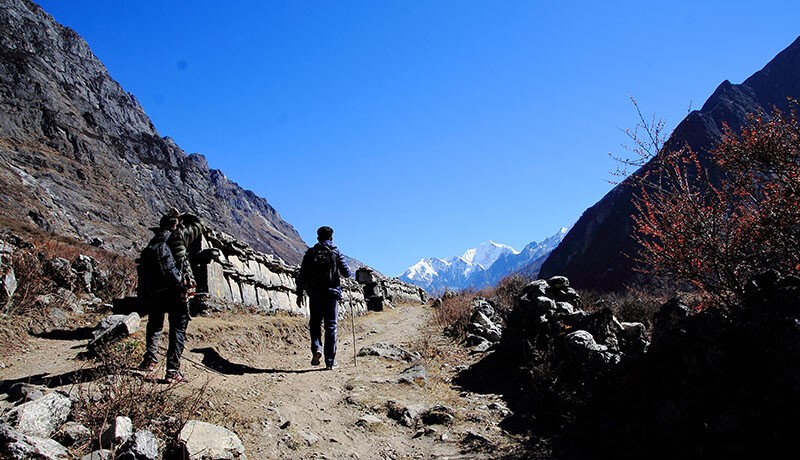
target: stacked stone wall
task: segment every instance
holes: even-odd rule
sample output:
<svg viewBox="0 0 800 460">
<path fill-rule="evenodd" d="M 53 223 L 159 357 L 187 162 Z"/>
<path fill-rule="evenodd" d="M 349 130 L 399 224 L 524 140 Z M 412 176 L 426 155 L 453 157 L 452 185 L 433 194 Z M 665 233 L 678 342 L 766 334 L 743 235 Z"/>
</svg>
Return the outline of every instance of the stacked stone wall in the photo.
<svg viewBox="0 0 800 460">
<path fill-rule="evenodd" d="M 195 249 L 192 263 L 198 285 L 195 309 L 227 310 L 244 307 L 267 313 L 281 311 L 301 315 L 308 315 L 308 301 L 302 309 L 296 305 L 296 277 L 300 267 L 287 264 L 279 258 L 255 251 L 246 244 L 223 233 L 207 230 Z M 359 315 L 367 311 L 371 298 L 381 297 L 381 310 L 384 302 L 397 303 L 425 303 L 425 291 L 395 279 L 386 278 L 368 269 L 371 281 L 367 284 L 360 280 L 342 279 L 343 298 L 340 304 L 340 315 L 354 314 Z"/>
</svg>

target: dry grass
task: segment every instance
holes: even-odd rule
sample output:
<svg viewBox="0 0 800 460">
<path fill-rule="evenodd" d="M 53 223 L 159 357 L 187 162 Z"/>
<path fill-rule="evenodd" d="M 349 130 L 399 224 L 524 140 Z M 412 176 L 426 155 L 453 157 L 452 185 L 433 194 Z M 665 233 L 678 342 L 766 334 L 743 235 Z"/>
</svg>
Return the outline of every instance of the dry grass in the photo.
<svg viewBox="0 0 800 460">
<path fill-rule="evenodd" d="M 151 431 L 160 439 L 167 440 L 167 449 L 175 449 L 178 435 L 185 422 L 194 417 L 199 407 L 206 402 L 207 382 L 199 388 L 178 384 L 164 384 L 130 371 L 137 363 L 143 351 L 144 346 L 140 339 L 133 338 L 108 347 L 98 358 L 99 367 L 106 376 L 96 381 L 79 385 L 73 391 L 78 400 L 72 412 L 74 420 L 88 427 L 92 434 L 91 441 L 85 445 L 73 447 L 73 454 L 84 455 L 99 447 L 101 435 L 117 416 L 126 416 L 130 418 L 136 430 L 145 429 Z"/>
<path fill-rule="evenodd" d="M 668 299 L 666 296 L 652 294 L 644 289 L 632 288 L 623 292 L 617 293 L 601 293 L 588 291 L 580 293 L 583 303 L 583 307 L 588 311 L 595 311 L 608 307 L 620 321 L 629 322 L 639 322 L 644 324 L 648 331 L 652 331 L 653 316 Z"/>
<path fill-rule="evenodd" d="M 441 330 L 447 330 L 449 334 L 454 337 L 462 339 L 466 337 L 470 318 L 472 311 L 472 302 L 475 294 L 471 292 L 463 292 L 461 293 L 447 293 L 441 300 L 441 304 L 436 307 L 433 317 L 434 324 Z"/>
</svg>

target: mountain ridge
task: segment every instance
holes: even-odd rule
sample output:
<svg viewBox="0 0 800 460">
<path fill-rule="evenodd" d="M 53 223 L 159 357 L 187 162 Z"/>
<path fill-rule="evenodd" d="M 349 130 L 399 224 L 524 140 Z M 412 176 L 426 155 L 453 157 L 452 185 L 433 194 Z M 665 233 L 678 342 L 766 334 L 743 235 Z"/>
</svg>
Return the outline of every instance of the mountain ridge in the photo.
<svg viewBox="0 0 800 460">
<path fill-rule="evenodd" d="M 551 253 L 542 266 L 540 275 L 544 277 L 559 275 L 567 276 L 574 287 L 614 292 L 642 280 L 642 275 L 636 272 L 633 256 L 638 252 L 633 236 L 632 215 L 636 212 L 632 202 L 640 193 L 632 184 L 655 166 L 649 162 L 610 191 L 594 205 L 585 211 L 559 247 Z M 665 144 L 665 150 L 687 145 L 695 151 L 703 164 L 709 167 L 711 176 L 718 174 L 710 158 L 712 147 L 720 138 L 725 124 L 738 131 L 749 113 L 768 111 L 774 106 L 782 110 L 787 110 L 789 98 L 800 99 L 800 37 L 742 83 L 737 85 L 725 80 L 718 86 L 701 108 L 690 113 L 679 123 Z"/>
<path fill-rule="evenodd" d="M 407 269 L 399 278 L 404 281 L 418 286 L 432 293 L 439 293 L 449 290 L 478 289 L 496 284 L 503 278 L 514 273 L 518 273 L 535 277 L 543 260 L 559 243 L 568 229 L 563 228 L 540 243 L 530 242 L 522 251 L 518 251 L 511 246 L 489 240 L 467 250 L 460 256 L 453 256 L 445 259 L 433 257 L 422 259 Z"/>
<path fill-rule="evenodd" d="M 85 241 L 101 241 L 105 248 L 132 255 L 150 235 L 149 229 L 169 207 L 197 213 L 215 228 L 235 236 L 262 252 L 276 255 L 290 263 L 298 263 L 307 247 L 297 232 L 265 199 L 229 180 L 222 171 L 210 168 L 201 154 L 188 155 L 170 138 L 161 136 L 134 96 L 124 90 L 76 32 L 59 24 L 39 6 L 28 0 L 9 0 L 0 7 L 0 165 L 0 217 Z"/>
</svg>

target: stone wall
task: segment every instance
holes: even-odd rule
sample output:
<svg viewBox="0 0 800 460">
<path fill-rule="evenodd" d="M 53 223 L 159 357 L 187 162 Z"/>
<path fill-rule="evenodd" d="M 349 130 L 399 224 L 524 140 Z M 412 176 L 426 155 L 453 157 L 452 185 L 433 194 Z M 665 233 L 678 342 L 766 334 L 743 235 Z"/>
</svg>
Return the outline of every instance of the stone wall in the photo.
<svg viewBox="0 0 800 460">
<path fill-rule="evenodd" d="M 308 301 L 302 309 L 296 306 L 296 277 L 299 267 L 287 264 L 280 258 L 255 251 L 246 244 L 224 233 L 207 230 L 204 236 L 190 252 L 197 253 L 192 259 L 196 279 L 198 283 L 194 310 L 227 310 L 244 307 L 267 313 L 282 311 L 300 315 L 308 315 Z M 343 300 L 340 304 L 340 314 L 362 314 L 368 310 L 368 297 L 373 299 L 371 305 L 376 305 L 375 297 L 381 297 L 381 308 L 369 308 L 375 310 L 383 309 L 383 302 L 396 303 L 425 303 L 425 291 L 395 279 L 390 279 L 367 269 L 359 269 L 359 273 L 369 272 L 369 282 L 342 279 Z"/>
</svg>

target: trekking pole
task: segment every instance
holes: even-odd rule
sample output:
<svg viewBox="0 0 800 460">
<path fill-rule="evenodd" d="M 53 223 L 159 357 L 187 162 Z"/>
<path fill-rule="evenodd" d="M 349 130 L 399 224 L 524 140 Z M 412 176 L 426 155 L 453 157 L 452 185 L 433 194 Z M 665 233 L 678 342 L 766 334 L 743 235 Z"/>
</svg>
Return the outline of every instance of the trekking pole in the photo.
<svg viewBox="0 0 800 460">
<path fill-rule="evenodd" d="M 354 309 L 353 300 L 351 296 L 349 301 L 351 308 L 351 326 L 353 337 L 354 362 L 354 367 L 357 367 L 356 340 L 356 337 L 354 319 L 355 314 Z"/>
<path fill-rule="evenodd" d="M 210 367 L 190 358 L 183 356 L 182 359 L 187 361 L 192 364 L 193 364 L 197 367 L 210 371 L 224 377 L 226 377 L 226 375 Z"/>
</svg>

